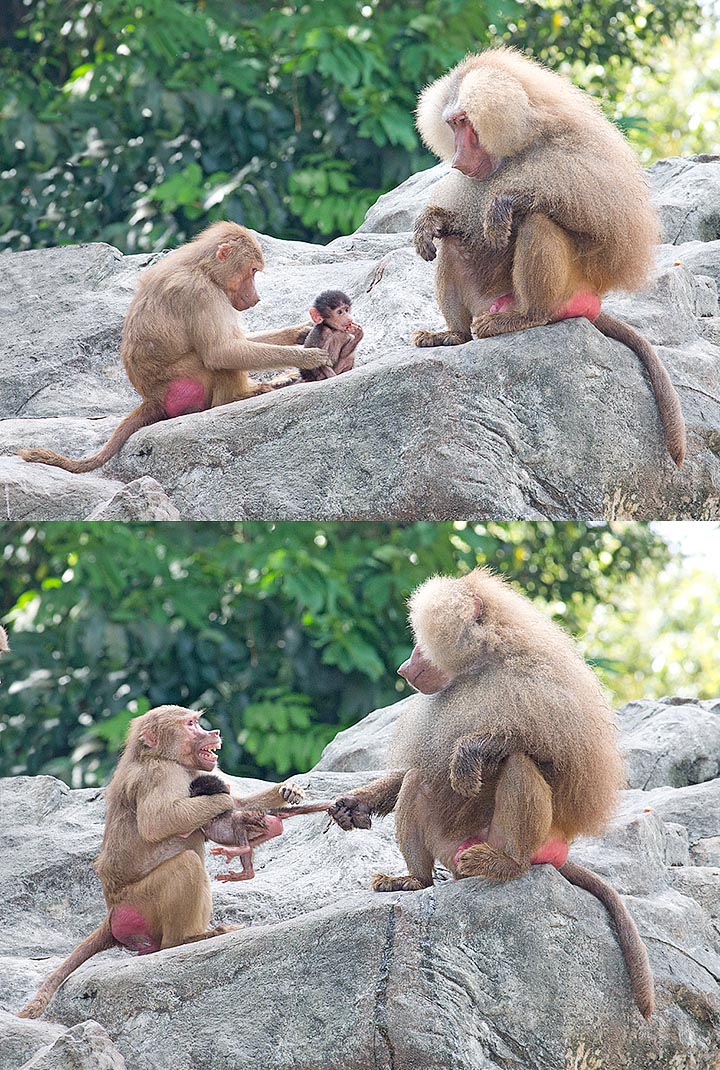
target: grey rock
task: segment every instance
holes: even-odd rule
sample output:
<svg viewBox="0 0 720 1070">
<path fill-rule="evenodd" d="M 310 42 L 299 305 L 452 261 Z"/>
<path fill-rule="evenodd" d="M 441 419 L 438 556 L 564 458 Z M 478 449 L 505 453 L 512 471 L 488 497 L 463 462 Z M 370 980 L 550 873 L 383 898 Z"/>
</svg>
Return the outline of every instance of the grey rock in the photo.
<svg viewBox="0 0 720 1070">
<path fill-rule="evenodd" d="M 648 173 L 654 201 L 660 216 L 664 241 L 677 245 L 694 240 L 708 242 L 720 239 L 720 155 L 703 154 L 686 158 L 671 158 L 658 161 L 651 166 Z"/>
<path fill-rule="evenodd" d="M 110 411 L 121 415 L 137 404 L 136 395 L 125 376 L 118 357 L 121 326 L 139 269 L 152 259 L 146 256 L 123 257 L 117 249 L 101 243 L 5 254 L 0 257 L 0 326 L 3 350 L 0 362 L 0 417 L 74 415 L 96 416 Z"/>
<path fill-rule="evenodd" d="M 21 1067 L 38 1052 L 49 1045 L 66 1031 L 65 1027 L 44 1020 L 32 1021 L 19 1018 L 7 1011 L 0 1011 L 0 1070 L 17 1070 Z"/>
<path fill-rule="evenodd" d="M 403 872 L 391 816 L 367 830 L 344 834 L 319 814 L 287 820 L 284 835 L 256 851 L 257 876 L 251 883 L 214 885 L 214 921 L 244 925 L 243 931 L 138 959 L 116 950 L 96 956 L 73 974 L 58 991 L 42 1023 L 26 1023 L 0 1013 L 0 1070 L 60 1067 L 116 1070 L 125 1064 L 135 1070 L 387 1070 L 650 1070 L 717 1070 L 720 1053 L 720 935 L 720 866 L 695 856 L 720 842 L 720 778 L 700 783 L 623 791 L 619 814 L 602 840 L 578 839 L 570 856 L 608 879 L 624 897 L 648 946 L 657 986 L 657 1012 L 647 1025 L 631 1005 L 625 969 L 608 915 L 595 899 L 571 886 L 550 866 L 536 866 L 525 879 L 503 885 L 481 880 L 438 880 L 433 888 L 415 893 L 373 894 L 367 887 L 372 871 Z M 104 915 L 100 888 L 90 865 L 101 840 L 104 806 L 100 790 L 72 791 L 52 777 L 0 779 L 3 867 L 0 871 L 0 1003 L 8 1012 L 20 1006 L 41 980 Z M 371 715 L 327 747 L 318 768 L 298 779 L 312 798 L 331 798 L 381 774 L 392 722 L 412 698 Z M 664 719 L 669 710 L 709 713 L 713 703 L 633 703 L 620 712 L 623 746 L 640 732 L 660 750 L 663 741 L 649 730 L 653 719 L 669 727 L 665 749 L 676 748 L 675 728 Z M 240 791 L 251 791 L 259 782 L 231 778 Z M 208 868 L 214 876 L 226 865 L 209 855 Z"/>
<path fill-rule="evenodd" d="M 126 1062 L 106 1032 L 97 1022 L 85 1021 L 65 1031 L 49 1045 L 39 1051 L 26 1063 L 22 1066 L 21 1070 L 126 1070 Z"/>
<path fill-rule="evenodd" d="M 711 519 L 720 515 L 720 311 L 714 286 L 720 277 L 720 241 L 705 222 L 699 231 L 677 226 L 673 244 L 660 247 L 656 279 L 647 291 L 632 298 L 611 294 L 605 307 L 634 325 L 654 343 L 678 386 L 689 431 L 689 457 L 679 472 L 666 455 L 654 399 L 634 352 L 601 336 L 587 321 L 569 321 L 504 338 L 479 341 L 448 349 L 417 350 L 410 343 L 415 328 L 443 325 L 434 294 L 433 268 L 413 253 L 411 226 L 446 164 L 414 176 L 374 205 L 359 232 L 321 247 L 259 235 L 267 260 L 261 304 L 243 317 L 250 332 L 304 319 L 319 289 L 340 286 L 353 297 L 353 312 L 366 329 L 353 373 L 320 383 L 295 385 L 260 398 L 158 424 L 137 433 L 107 467 L 86 481 L 156 479 L 182 519 L 528 519 Z M 47 446 L 78 457 L 94 451 L 138 401 L 119 368 L 119 329 L 138 271 L 152 258 L 124 257 L 106 245 L 2 255 L 0 259 L 6 332 L 0 363 L 0 455 L 24 446 Z M 685 187 L 694 218 L 705 218 L 703 204 L 720 205 L 720 160 L 691 159 L 657 164 L 650 176 L 658 198 L 677 198 Z M 26 519 L 55 519 L 67 484 L 58 470 L 28 466 L 26 480 L 16 484 L 17 512 Z M 66 514 L 84 518 L 116 491 L 100 495 L 90 507 L 70 495 Z M 56 494 L 33 493 L 34 485 L 56 485 Z"/>
<path fill-rule="evenodd" d="M 681 786 L 700 783 L 720 776 L 720 701 L 691 702 L 687 700 L 662 699 L 656 702 L 650 701 L 631 702 L 620 710 L 619 717 L 623 732 L 621 747 L 625 759 L 628 785 L 645 789 L 664 785 Z"/>
<path fill-rule="evenodd" d="M 378 200 L 367 212 L 363 224 L 358 228 L 358 233 L 400 233 L 413 231 L 416 218 L 430 200 L 433 186 L 450 171 L 450 165 L 446 162 L 442 162 L 413 175 L 396 188 L 381 196 Z"/>
<path fill-rule="evenodd" d="M 358 723 L 343 731 L 339 732 L 325 748 L 315 769 L 341 772 L 350 771 L 358 771 L 382 768 L 390 764 L 390 750 L 395 724 L 402 711 L 412 707 L 416 697 L 412 695 L 388 707 L 375 710 Z"/>
<path fill-rule="evenodd" d="M 44 465 L 30 465 L 17 457 L 0 457 L 0 516 L 5 520 L 19 521 L 36 519 L 53 520 L 85 519 L 96 508 L 122 490 L 123 484 L 118 481 L 92 475 L 76 475 Z"/>
<path fill-rule="evenodd" d="M 88 520 L 122 520 L 126 521 L 153 520 L 177 521 L 181 519 L 179 510 L 174 506 L 157 481 L 151 477 L 147 476 L 122 486 L 110 500 L 97 507 L 88 516 Z"/>
</svg>

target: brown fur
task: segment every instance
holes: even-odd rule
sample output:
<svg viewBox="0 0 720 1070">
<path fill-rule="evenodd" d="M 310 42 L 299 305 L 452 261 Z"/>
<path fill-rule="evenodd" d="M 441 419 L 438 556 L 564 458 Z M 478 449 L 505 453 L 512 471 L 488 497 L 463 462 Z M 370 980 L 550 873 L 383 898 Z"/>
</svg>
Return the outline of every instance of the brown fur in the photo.
<svg viewBox="0 0 720 1070">
<path fill-rule="evenodd" d="M 484 569 L 460 578 L 435 577 L 422 585 L 410 599 L 410 617 L 418 647 L 400 672 L 422 682 L 416 658 L 445 674 L 444 689 L 418 695 L 398 721 L 393 756 L 400 769 L 337 800 L 331 814 L 343 828 L 367 827 L 370 813 L 386 813 L 395 808 L 397 839 L 410 873 L 395 878 L 379 873 L 372 881 L 376 890 L 405 890 L 432 885 L 434 860 L 438 859 L 458 877 L 477 876 L 508 881 L 528 873 L 534 857 L 545 844 L 602 833 L 615 808 L 623 777 L 611 711 L 599 683 L 566 634 L 520 594 Z M 567 862 L 560 870 L 570 881 L 598 895 L 608 908 L 617 927 L 638 1005 L 647 1018 L 652 1008 L 653 983 L 642 941 L 620 898 L 594 876 Z M 481 841 L 458 852 L 463 842 L 473 837 Z"/>
<path fill-rule="evenodd" d="M 355 358 L 355 351 L 364 334 L 363 329 L 356 323 L 351 331 L 344 330 L 338 323 L 334 307 L 321 305 L 316 300 L 316 306 L 310 310 L 314 325 L 304 342 L 305 347 L 325 349 L 330 357 L 329 367 L 317 369 L 301 370 L 301 378 L 305 381 L 316 381 L 353 370 Z M 350 308 L 349 299 L 339 291 L 331 291 L 338 299 L 342 298 L 342 308 L 346 305 Z"/>
<path fill-rule="evenodd" d="M 434 259 L 438 239 L 436 291 L 449 330 L 442 332 L 418 331 L 414 341 L 419 346 L 454 345 L 476 338 L 508 333 L 549 323 L 578 291 L 603 297 L 610 289 L 637 290 L 646 284 L 660 232 L 642 171 L 624 137 L 603 115 L 595 101 L 561 77 L 511 49 L 501 48 L 470 56 L 420 95 L 416 123 L 427 146 L 444 160 L 452 158 L 456 145 L 448 120 L 461 113 L 467 117 L 492 169 L 481 177 L 469 177 L 454 168 L 433 190 L 434 203 L 422 212 L 416 223 L 416 249 L 427 260 Z M 621 337 L 619 322 L 604 313 L 594 321 L 599 330 L 636 350 L 648 371 L 664 428 L 668 450 L 678 465 L 685 455 L 685 428 L 677 394 L 662 363 L 646 341 L 628 328 Z M 495 300 L 506 293 L 514 295 L 514 305 L 501 313 L 488 311 Z"/>
<path fill-rule="evenodd" d="M 123 420 L 104 447 L 94 456 L 76 461 L 43 449 L 19 450 L 24 460 L 51 464 L 73 472 L 88 472 L 106 463 L 137 429 L 178 414 L 165 411 L 165 394 L 173 382 L 186 379 L 198 383 L 204 392 L 205 402 L 187 409 L 210 408 L 251 397 L 286 382 L 259 383 L 249 380 L 248 371 L 289 367 L 315 368 L 327 363 L 327 352 L 301 346 L 308 330 L 305 325 L 246 336 L 238 312 L 253 306 L 259 300 L 253 279 L 255 270 L 263 270 L 264 260 L 259 243 L 249 230 L 230 221 L 212 225 L 190 242 L 169 254 L 142 274 L 122 328 L 121 355 L 129 380 L 144 400 L 141 405 Z"/>
</svg>

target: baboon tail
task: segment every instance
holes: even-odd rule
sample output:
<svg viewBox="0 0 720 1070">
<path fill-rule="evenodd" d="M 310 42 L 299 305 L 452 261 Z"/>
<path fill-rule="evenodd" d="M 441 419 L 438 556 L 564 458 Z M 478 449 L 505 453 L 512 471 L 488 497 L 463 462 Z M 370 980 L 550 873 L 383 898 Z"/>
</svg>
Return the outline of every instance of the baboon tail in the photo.
<svg viewBox="0 0 720 1070">
<path fill-rule="evenodd" d="M 74 473 L 85 473 L 100 467 L 117 454 L 130 436 L 141 427 L 148 426 L 164 418 L 166 414 L 162 404 L 158 402 L 143 402 L 140 406 L 128 415 L 118 426 L 102 449 L 93 456 L 79 460 L 67 458 L 52 451 L 38 448 L 23 449 L 17 452 L 24 460 L 52 465 Z"/>
<path fill-rule="evenodd" d="M 96 954 L 117 945 L 111 930 L 110 916 L 108 915 L 100 926 L 81 942 L 61 964 L 44 982 L 36 994 L 19 1013 L 18 1017 L 34 1019 L 41 1016 L 60 984 L 76 969 L 84 962 Z"/>
<path fill-rule="evenodd" d="M 654 1007 L 654 982 L 646 948 L 634 922 L 618 893 L 604 880 L 588 869 L 576 863 L 566 862 L 558 871 L 572 884 L 589 892 L 595 896 L 605 905 L 615 925 L 619 942 L 627 967 L 635 1000 L 641 1013 L 646 1020 L 651 1017 Z"/>
<path fill-rule="evenodd" d="M 594 325 L 606 336 L 619 341 L 635 351 L 645 368 L 652 386 L 664 431 L 667 449 L 677 466 L 681 466 L 686 452 L 686 430 L 679 398 L 663 363 L 647 340 L 639 332 L 629 325 L 601 311 L 593 321 Z"/>
</svg>

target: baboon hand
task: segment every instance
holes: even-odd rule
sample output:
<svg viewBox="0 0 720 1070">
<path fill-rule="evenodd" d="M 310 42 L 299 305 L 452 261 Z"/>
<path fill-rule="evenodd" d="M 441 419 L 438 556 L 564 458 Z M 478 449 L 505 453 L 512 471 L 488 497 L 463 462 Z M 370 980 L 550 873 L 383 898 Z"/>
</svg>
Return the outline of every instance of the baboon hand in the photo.
<svg viewBox="0 0 720 1070">
<path fill-rule="evenodd" d="M 416 250 L 421 257 L 428 261 L 434 260 L 437 252 L 434 239 L 458 235 L 459 231 L 454 216 L 446 210 L 437 206 L 428 206 L 420 214 L 415 224 L 414 233 L 414 242 Z"/>
<path fill-rule="evenodd" d="M 329 816 L 345 831 L 355 828 L 369 829 L 371 825 L 370 808 L 368 804 L 354 796 L 348 795 L 337 798 L 328 811 Z"/>
<path fill-rule="evenodd" d="M 305 792 L 300 786 L 290 781 L 280 785 L 278 790 L 285 801 L 291 805 L 298 804 L 301 800 L 305 798 Z"/>
<path fill-rule="evenodd" d="M 501 761 L 507 757 L 507 750 L 503 745 L 489 738 L 476 736 L 466 736 L 459 740 L 450 761 L 450 779 L 452 790 L 466 799 L 478 794 L 482 786 L 483 774 L 495 774 Z"/>
<path fill-rule="evenodd" d="M 489 205 L 484 220 L 484 235 L 485 241 L 493 250 L 500 251 L 506 248 L 510 240 L 512 230 L 514 202 L 512 196 L 506 194 L 496 196 Z"/>
<path fill-rule="evenodd" d="M 317 368 L 332 364 L 332 359 L 327 350 L 316 348 L 300 348 L 295 353 L 295 365 L 299 368 L 308 369 Z"/>
</svg>

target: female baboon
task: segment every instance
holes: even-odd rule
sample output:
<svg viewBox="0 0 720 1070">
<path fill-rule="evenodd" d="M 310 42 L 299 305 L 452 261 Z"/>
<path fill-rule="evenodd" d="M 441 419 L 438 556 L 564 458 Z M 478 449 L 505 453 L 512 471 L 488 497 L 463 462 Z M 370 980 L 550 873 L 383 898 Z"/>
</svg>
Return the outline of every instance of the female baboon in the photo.
<svg viewBox="0 0 720 1070">
<path fill-rule="evenodd" d="M 108 910 L 106 918 L 47 979 L 19 1017 L 39 1018 L 61 982 L 93 954 L 120 945 L 141 955 L 229 932 L 226 926 L 208 929 L 211 915 L 211 888 L 205 865 L 205 835 L 202 829 L 216 818 L 241 806 L 263 807 L 301 799 L 304 793 L 291 784 L 279 785 L 239 800 L 226 793 L 189 797 L 189 786 L 198 774 L 211 773 L 216 767 L 215 751 L 221 747 L 220 732 L 201 729 L 199 712 L 173 705 L 158 707 L 131 721 L 125 749 L 106 792 L 107 812 L 102 848 L 96 864 Z M 283 829 L 277 816 L 264 820 L 256 813 L 254 828 L 248 832 L 251 847 Z"/>
<path fill-rule="evenodd" d="M 241 400 L 272 389 L 273 385 L 249 380 L 248 371 L 289 367 L 316 368 L 330 363 L 327 351 L 301 346 L 308 330 L 304 325 L 247 336 L 237 313 L 255 306 L 260 299 L 255 286 L 255 275 L 265 267 L 260 244 L 251 232 L 232 221 L 213 224 L 187 244 L 180 247 L 143 273 L 127 313 L 122 332 L 121 355 L 129 379 L 142 398 L 142 404 L 126 417 L 99 453 L 78 461 L 44 449 L 25 449 L 18 452 L 25 460 L 53 465 L 79 474 L 98 468 L 112 458 L 136 430 L 165 419 Z"/>
<path fill-rule="evenodd" d="M 679 466 L 685 455 L 686 433 L 678 396 L 659 357 L 639 332 L 600 310 L 601 299 L 610 289 L 636 290 L 645 285 L 660 231 L 640 166 L 621 134 L 602 114 L 595 101 L 561 77 L 510 48 L 501 48 L 470 56 L 422 92 L 416 121 L 423 140 L 436 155 L 451 161 L 453 169 L 433 190 L 433 203 L 420 214 L 415 227 L 415 249 L 427 261 L 437 257 L 436 294 L 449 329 L 441 332 L 418 331 L 414 339 L 417 346 L 453 345 L 579 316 L 588 317 L 602 333 L 633 348 L 643 363 L 653 387 L 670 455 Z"/>
<path fill-rule="evenodd" d="M 337 800 L 330 813 L 342 828 L 367 827 L 370 814 L 396 813 L 397 840 L 410 871 L 402 876 L 375 875 L 371 885 L 378 891 L 415 890 L 433 885 L 433 861 L 439 860 L 458 878 L 477 876 L 506 881 L 525 875 L 533 864 L 551 863 L 571 882 L 593 893 L 606 905 L 615 923 L 638 1006 L 646 1019 L 653 1011 L 653 983 L 645 948 L 623 902 L 610 886 L 581 865 L 567 862 L 568 846 L 580 834 L 599 835 L 612 815 L 623 776 L 611 713 L 599 683 L 563 631 L 502 580 L 482 569 L 461 578 L 436 577 L 423 584 L 410 599 L 410 618 L 417 645 L 399 671 L 422 695 L 398 721 L 394 751 L 398 770 Z"/>
</svg>

